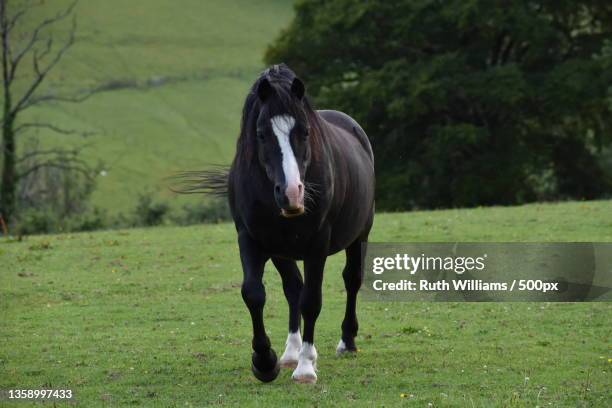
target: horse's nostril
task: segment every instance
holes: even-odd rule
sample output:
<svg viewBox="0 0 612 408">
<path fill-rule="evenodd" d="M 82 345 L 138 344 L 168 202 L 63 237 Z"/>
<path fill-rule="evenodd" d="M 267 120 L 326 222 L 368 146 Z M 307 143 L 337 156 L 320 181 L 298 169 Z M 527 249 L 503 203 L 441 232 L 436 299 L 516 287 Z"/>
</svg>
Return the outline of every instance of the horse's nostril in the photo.
<svg viewBox="0 0 612 408">
<path fill-rule="evenodd" d="M 276 193 L 278 196 L 281 192 L 281 188 L 280 184 L 276 184 L 274 188 L 275 195 Z"/>
<path fill-rule="evenodd" d="M 303 192 L 303 183 L 299 183 L 298 186 L 298 190 L 300 194 Z"/>
</svg>

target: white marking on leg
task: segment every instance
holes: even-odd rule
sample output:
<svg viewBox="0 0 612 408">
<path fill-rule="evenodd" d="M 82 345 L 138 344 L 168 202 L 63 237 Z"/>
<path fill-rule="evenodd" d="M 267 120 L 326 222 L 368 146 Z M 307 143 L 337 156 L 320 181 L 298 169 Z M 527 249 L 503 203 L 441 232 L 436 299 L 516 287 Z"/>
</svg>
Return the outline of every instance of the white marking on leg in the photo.
<svg viewBox="0 0 612 408">
<path fill-rule="evenodd" d="M 286 342 L 286 347 L 284 352 L 280 360 L 281 367 L 291 368 L 295 368 L 298 363 L 300 351 L 302 344 L 302 340 L 301 335 L 299 331 L 295 332 L 296 333 L 289 332 Z"/>
<path fill-rule="evenodd" d="M 272 129 L 278 140 L 282 156 L 282 165 L 286 183 L 287 185 L 285 193 L 291 206 L 298 207 L 303 204 L 303 190 L 298 166 L 290 141 L 290 133 L 295 124 L 295 120 L 292 116 L 286 115 L 278 115 L 271 118 Z"/>
<path fill-rule="evenodd" d="M 342 339 L 340 339 L 336 349 L 336 354 L 339 355 L 347 351 L 346 345 Z"/>
<path fill-rule="evenodd" d="M 314 344 L 304 342 L 300 351 L 298 364 L 292 375 L 292 379 L 297 382 L 304 383 L 315 383 L 317 379 L 316 370 L 316 361 L 318 356 Z"/>
</svg>

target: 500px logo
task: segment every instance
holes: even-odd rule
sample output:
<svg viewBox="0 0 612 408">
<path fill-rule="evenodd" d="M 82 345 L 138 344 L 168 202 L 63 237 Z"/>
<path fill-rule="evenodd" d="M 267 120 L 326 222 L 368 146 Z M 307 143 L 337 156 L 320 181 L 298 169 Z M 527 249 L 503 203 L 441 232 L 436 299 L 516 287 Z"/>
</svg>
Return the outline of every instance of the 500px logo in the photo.
<svg viewBox="0 0 612 408">
<path fill-rule="evenodd" d="M 405 253 L 389 257 L 375 257 L 372 261 L 372 272 L 378 275 L 391 270 L 401 270 L 406 271 L 413 275 L 418 271 L 452 271 L 460 275 L 467 271 L 471 271 L 476 270 L 480 271 L 484 270 L 486 266 L 485 261 L 487 254 L 477 257 L 459 257 L 449 256 L 445 257 L 437 256 L 427 256 L 424 254 L 415 257 Z"/>
</svg>

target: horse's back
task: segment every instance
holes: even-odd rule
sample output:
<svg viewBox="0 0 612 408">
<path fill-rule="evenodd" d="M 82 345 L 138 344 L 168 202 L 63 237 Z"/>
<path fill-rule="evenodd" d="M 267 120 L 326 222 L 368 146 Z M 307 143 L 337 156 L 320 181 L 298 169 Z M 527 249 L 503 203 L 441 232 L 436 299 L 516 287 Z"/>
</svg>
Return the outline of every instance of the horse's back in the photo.
<svg viewBox="0 0 612 408">
<path fill-rule="evenodd" d="M 374 172 L 374 159 L 370 143 L 365 132 L 355 120 L 346 114 L 338 111 L 330 110 L 317 111 L 321 118 L 329 125 L 329 132 L 327 136 L 331 143 L 336 168 L 334 184 L 335 194 L 332 214 L 332 236 L 330 245 L 331 253 L 344 249 L 357 239 L 365 239 L 371 227 L 373 218 L 375 181 Z"/>
<path fill-rule="evenodd" d="M 374 157 L 371 145 L 365 132 L 359 124 L 350 116 L 340 111 L 332 110 L 318 110 L 317 113 L 327 122 L 346 131 L 356 137 L 373 162 L 374 161 Z"/>
</svg>

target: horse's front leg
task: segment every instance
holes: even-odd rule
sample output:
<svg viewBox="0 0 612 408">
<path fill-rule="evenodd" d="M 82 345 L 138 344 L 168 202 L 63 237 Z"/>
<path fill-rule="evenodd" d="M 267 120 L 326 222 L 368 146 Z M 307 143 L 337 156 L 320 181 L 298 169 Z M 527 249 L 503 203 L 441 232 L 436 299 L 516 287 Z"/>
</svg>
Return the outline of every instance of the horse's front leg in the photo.
<svg viewBox="0 0 612 408">
<path fill-rule="evenodd" d="M 300 309 L 300 297 L 303 285 L 302 277 L 295 261 L 291 260 L 273 257 L 272 261 L 281 275 L 284 293 L 289 306 L 289 333 L 287 337 L 285 350 L 280 359 L 280 366 L 286 368 L 295 368 L 297 365 L 302 344 L 302 340 L 300 332 L 300 322 L 301 318 Z"/>
<path fill-rule="evenodd" d="M 323 272 L 327 255 L 328 238 L 322 237 L 322 239 L 317 241 L 323 245 L 304 259 L 304 286 L 300 298 L 300 306 L 304 322 L 303 341 L 298 360 L 298 364 L 292 375 L 292 379 L 297 382 L 308 383 L 313 383 L 317 381 L 316 368 L 317 352 L 314 343 L 314 336 L 315 324 L 320 312 L 322 304 L 322 284 Z"/>
<path fill-rule="evenodd" d="M 266 296 L 262 278 L 265 264 L 268 259 L 261 251 L 245 230 L 239 232 L 238 237 L 243 274 L 243 280 L 241 292 L 244 301 L 250 312 L 253 328 L 252 347 L 254 351 L 252 355 L 252 370 L 256 378 L 264 382 L 273 381 L 278 375 L 280 369 L 276 355 L 265 332 L 263 317 L 263 312 Z"/>
</svg>

